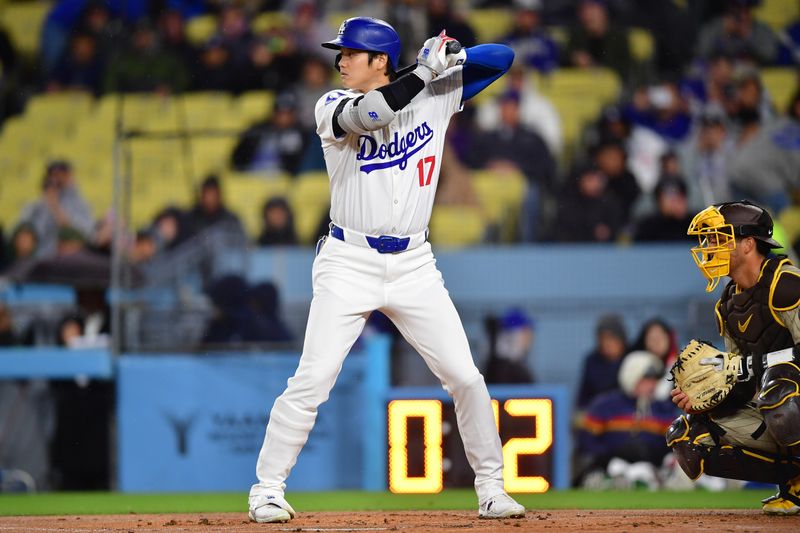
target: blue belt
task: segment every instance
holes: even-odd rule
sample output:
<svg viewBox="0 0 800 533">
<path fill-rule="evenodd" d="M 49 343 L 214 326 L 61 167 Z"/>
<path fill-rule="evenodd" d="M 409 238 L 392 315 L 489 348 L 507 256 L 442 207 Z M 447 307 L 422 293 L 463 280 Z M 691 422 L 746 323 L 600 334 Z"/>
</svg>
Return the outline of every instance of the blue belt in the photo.
<svg viewBox="0 0 800 533">
<path fill-rule="evenodd" d="M 396 253 L 405 251 L 408 247 L 410 242 L 410 237 L 398 237 L 383 235 L 378 237 L 374 237 L 364 236 L 369 247 L 374 249 L 381 253 Z M 342 241 L 345 241 L 344 230 L 336 225 L 331 224 L 330 235 Z"/>
</svg>

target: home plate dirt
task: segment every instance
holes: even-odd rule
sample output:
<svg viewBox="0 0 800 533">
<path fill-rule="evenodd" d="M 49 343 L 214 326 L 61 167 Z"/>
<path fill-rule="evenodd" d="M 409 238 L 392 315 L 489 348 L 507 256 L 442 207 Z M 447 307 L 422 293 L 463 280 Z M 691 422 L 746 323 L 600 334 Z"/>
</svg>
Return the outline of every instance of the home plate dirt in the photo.
<svg viewBox="0 0 800 533">
<path fill-rule="evenodd" d="M 767 531 L 771 533 L 800 531 L 800 516 L 788 517 L 769 517 L 755 510 L 530 510 L 524 519 L 479 520 L 474 511 L 455 511 L 317 512 L 301 513 L 296 520 L 283 524 L 257 524 L 249 522 L 245 513 L 217 513 L 140 515 L 134 514 L 110 516 L 106 515 L 15 517 L 0 517 L 0 532 L 41 533 L 117 532 L 124 533 L 164 532 L 175 533 L 184 532 L 201 533 L 224 532 L 331 532 L 413 531 L 440 533 L 475 531 L 492 531 L 531 532 L 554 531 L 636 533 L 653 532 L 718 532 L 753 533 Z"/>
</svg>

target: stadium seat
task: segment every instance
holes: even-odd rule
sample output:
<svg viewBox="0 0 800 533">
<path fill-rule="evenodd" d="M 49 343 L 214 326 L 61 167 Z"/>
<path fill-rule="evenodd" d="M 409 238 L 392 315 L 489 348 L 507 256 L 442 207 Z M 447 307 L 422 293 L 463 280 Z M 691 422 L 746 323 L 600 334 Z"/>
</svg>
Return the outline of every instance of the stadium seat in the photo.
<svg viewBox="0 0 800 533">
<path fill-rule="evenodd" d="M 509 9 L 472 9 L 467 14 L 467 21 L 476 34 L 477 43 L 489 43 L 496 42 L 501 38 L 508 34 L 513 24 L 513 11 Z"/>
<path fill-rule="evenodd" d="M 235 136 L 192 136 L 190 144 L 192 170 L 195 176 L 202 177 L 211 173 L 220 173 L 225 171 L 229 168 L 230 157 L 237 140 Z"/>
<path fill-rule="evenodd" d="M 790 67 L 773 67 L 761 69 L 760 74 L 761 80 L 778 112 L 783 115 L 787 109 L 792 97 L 799 87 L 797 71 Z"/>
<path fill-rule="evenodd" d="M 775 31 L 782 30 L 798 17 L 798 5 L 796 1 L 792 0 L 761 0 L 760 4 L 756 6 L 754 13 L 755 17 L 759 20 L 770 26 Z"/>
<path fill-rule="evenodd" d="M 291 19 L 289 15 L 281 11 L 267 11 L 256 16 L 252 23 L 252 28 L 255 33 L 264 33 L 274 29 L 286 28 L 291 25 Z"/>
<path fill-rule="evenodd" d="M 186 36 L 188 41 L 195 46 L 199 46 L 205 43 L 215 34 L 217 27 L 217 19 L 215 15 L 200 15 L 191 18 L 186 23 Z"/>
<path fill-rule="evenodd" d="M 314 240 L 318 237 L 315 232 L 323 215 L 330 204 L 330 185 L 328 175 L 324 172 L 309 172 L 297 177 L 289 195 L 289 200 L 295 219 L 295 227 L 299 241 L 306 244 L 313 244 Z"/>
<path fill-rule="evenodd" d="M 263 228 L 261 212 L 266 201 L 271 198 L 280 196 L 287 197 L 291 187 L 291 181 L 288 175 L 280 174 L 266 178 L 262 176 L 243 173 L 229 173 L 224 175 L 222 182 L 224 200 L 229 209 L 236 213 L 240 218 L 248 235 L 252 240 L 257 238 Z"/>
<path fill-rule="evenodd" d="M 472 183 L 488 221 L 499 226 L 502 240 L 508 240 L 512 239 L 521 209 L 521 205 L 527 192 L 527 180 L 521 172 L 505 172 L 501 173 L 491 170 L 472 171 Z"/>
<path fill-rule="evenodd" d="M 632 56 L 635 61 L 642 63 L 652 60 L 654 53 L 654 40 L 651 33 L 643 28 L 633 27 L 628 30 L 628 38 Z"/>
<path fill-rule="evenodd" d="M 234 103 L 234 108 L 245 125 L 250 125 L 256 122 L 269 119 L 272 113 L 275 96 L 274 91 L 262 90 L 257 91 L 248 91 L 239 96 Z"/>
<path fill-rule="evenodd" d="M 66 119 L 75 121 L 85 116 L 91 111 L 94 101 L 93 97 L 90 93 L 78 91 L 73 92 L 43 93 L 32 96 L 27 102 L 24 113 L 28 117 L 40 118 L 49 120 L 58 119 Z"/>
<path fill-rule="evenodd" d="M 455 247 L 466 246 L 480 243 L 483 237 L 485 229 L 484 219 L 479 209 L 443 205 L 441 206 L 434 206 L 430 223 L 430 240 L 433 244 L 448 247 Z"/>
<path fill-rule="evenodd" d="M 42 27 L 45 17 L 52 7 L 51 2 L 37 1 L 15 2 L 4 5 L 0 14 L 0 25 L 7 29 L 11 40 L 15 48 L 24 55 L 34 57 L 38 52 Z"/>
<path fill-rule="evenodd" d="M 232 108 L 232 98 L 228 93 L 220 92 L 198 92 L 187 94 L 177 99 L 175 104 L 179 106 L 176 112 L 180 124 L 190 130 L 219 128 L 221 121 L 235 112 Z"/>
<path fill-rule="evenodd" d="M 589 69 L 569 68 L 555 70 L 551 75 L 540 78 L 540 91 L 546 96 L 573 96 L 577 98 L 594 98 L 604 103 L 618 98 L 621 90 L 621 83 L 618 76 L 611 70 L 607 68 L 593 68 Z"/>
</svg>

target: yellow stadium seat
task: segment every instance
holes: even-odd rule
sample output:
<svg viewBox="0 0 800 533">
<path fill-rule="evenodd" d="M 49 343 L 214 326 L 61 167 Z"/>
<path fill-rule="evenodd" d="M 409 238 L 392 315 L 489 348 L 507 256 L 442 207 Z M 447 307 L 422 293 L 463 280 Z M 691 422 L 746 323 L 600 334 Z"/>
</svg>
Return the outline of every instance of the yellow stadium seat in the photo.
<svg viewBox="0 0 800 533">
<path fill-rule="evenodd" d="M 472 183 L 480 202 L 481 206 L 489 221 L 500 226 L 501 236 L 505 241 L 513 238 L 516 225 L 519 218 L 522 203 L 527 191 L 527 180 L 521 172 L 505 172 L 499 173 L 492 170 L 481 170 L 472 172 Z"/>
<path fill-rule="evenodd" d="M 275 29 L 288 28 L 291 24 L 291 17 L 286 13 L 279 11 L 263 12 L 256 16 L 252 23 L 252 28 L 255 33 L 263 33 Z"/>
<path fill-rule="evenodd" d="M 314 234 L 324 213 L 330 204 L 330 184 L 328 175 L 324 172 L 309 172 L 298 176 L 290 192 L 289 199 L 291 207 L 295 217 L 295 226 L 299 241 L 310 245 L 318 236 Z"/>
<path fill-rule="evenodd" d="M 231 155 L 237 141 L 237 138 L 233 136 L 194 136 L 191 140 L 190 148 L 191 152 L 192 169 L 195 176 L 202 177 L 211 173 L 218 173 L 228 170 Z"/>
<path fill-rule="evenodd" d="M 468 12 L 467 17 L 467 21 L 476 34 L 477 43 L 489 43 L 496 42 L 501 38 L 508 34 L 512 27 L 513 23 L 513 11 L 506 8 L 504 9 L 473 9 Z"/>
<path fill-rule="evenodd" d="M 205 43 L 215 34 L 217 27 L 217 17 L 214 15 L 200 15 L 189 19 L 186 24 L 186 36 L 188 41 L 195 46 L 199 46 Z"/>
<path fill-rule="evenodd" d="M 799 79 L 795 69 L 788 67 L 773 67 L 761 69 L 760 74 L 761 80 L 778 112 L 785 113 L 790 103 L 792 97 L 800 86 L 798 83 Z"/>
<path fill-rule="evenodd" d="M 547 97 L 564 96 L 572 96 L 583 99 L 592 98 L 604 103 L 618 98 L 621 90 L 621 83 L 618 76 L 611 70 L 607 68 L 593 68 L 587 69 L 571 68 L 557 69 L 548 76 L 541 78 L 540 87 L 541 92 Z"/>
<path fill-rule="evenodd" d="M 291 180 L 287 174 L 279 174 L 266 179 L 262 176 L 255 176 L 244 173 L 227 173 L 222 181 L 224 200 L 229 209 L 237 214 L 240 218 L 248 235 L 253 239 L 257 238 L 263 228 L 262 215 L 262 209 L 267 200 L 274 197 L 287 197 L 291 187 Z"/>
<path fill-rule="evenodd" d="M 257 91 L 248 91 L 239 96 L 234 103 L 234 107 L 239 116 L 244 122 L 247 125 L 260 121 L 269 119 L 272 113 L 275 96 L 274 91 L 262 90 Z"/>
<path fill-rule="evenodd" d="M 430 240 L 433 244 L 448 247 L 458 247 L 472 245 L 480 243 L 484 235 L 485 225 L 483 217 L 479 209 L 473 208 L 441 205 L 443 206 L 434 206 L 430 223 Z"/>
<path fill-rule="evenodd" d="M 654 50 L 654 40 L 652 34 L 647 30 L 643 28 L 634 27 L 629 29 L 628 34 L 628 39 L 633 59 L 639 62 L 645 62 L 649 61 L 653 58 Z"/>
<path fill-rule="evenodd" d="M 550 35 L 555 42 L 558 48 L 564 48 L 568 43 L 569 33 L 567 28 L 562 26 L 548 26 L 547 29 Z"/>
<path fill-rule="evenodd" d="M 185 125 L 189 130 L 204 129 L 214 129 L 219 127 L 220 121 L 228 117 L 233 113 L 231 96 L 227 93 L 219 92 L 199 92 L 185 95 L 176 102 L 177 108 L 176 113 L 180 126 Z"/>
<path fill-rule="evenodd" d="M 15 2 L 6 4 L 0 13 L 0 24 L 7 29 L 12 42 L 17 50 L 28 56 L 35 56 L 39 48 L 42 26 L 46 16 L 52 6 L 51 2 L 37 1 Z"/>
<path fill-rule="evenodd" d="M 770 26 L 773 30 L 783 30 L 800 15 L 797 2 L 793 0 L 762 0 L 759 5 L 755 8 L 754 13 L 755 17 L 759 20 Z"/>
</svg>

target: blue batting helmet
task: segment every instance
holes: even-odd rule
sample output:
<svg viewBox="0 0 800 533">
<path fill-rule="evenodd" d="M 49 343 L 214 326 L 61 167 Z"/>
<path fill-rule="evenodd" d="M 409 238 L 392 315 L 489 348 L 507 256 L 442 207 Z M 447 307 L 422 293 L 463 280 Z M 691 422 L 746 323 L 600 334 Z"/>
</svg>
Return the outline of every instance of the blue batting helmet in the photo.
<svg viewBox="0 0 800 533">
<path fill-rule="evenodd" d="M 399 36 L 393 27 L 384 21 L 379 19 L 368 17 L 356 17 L 345 20 L 340 26 L 337 38 L 321 44 L 326 48 L 338 50 L 344 47 L 359 50 L 387 53 L 392 69 L 397 70 L 401 51 L 401 44 Z"/>
</svg>

